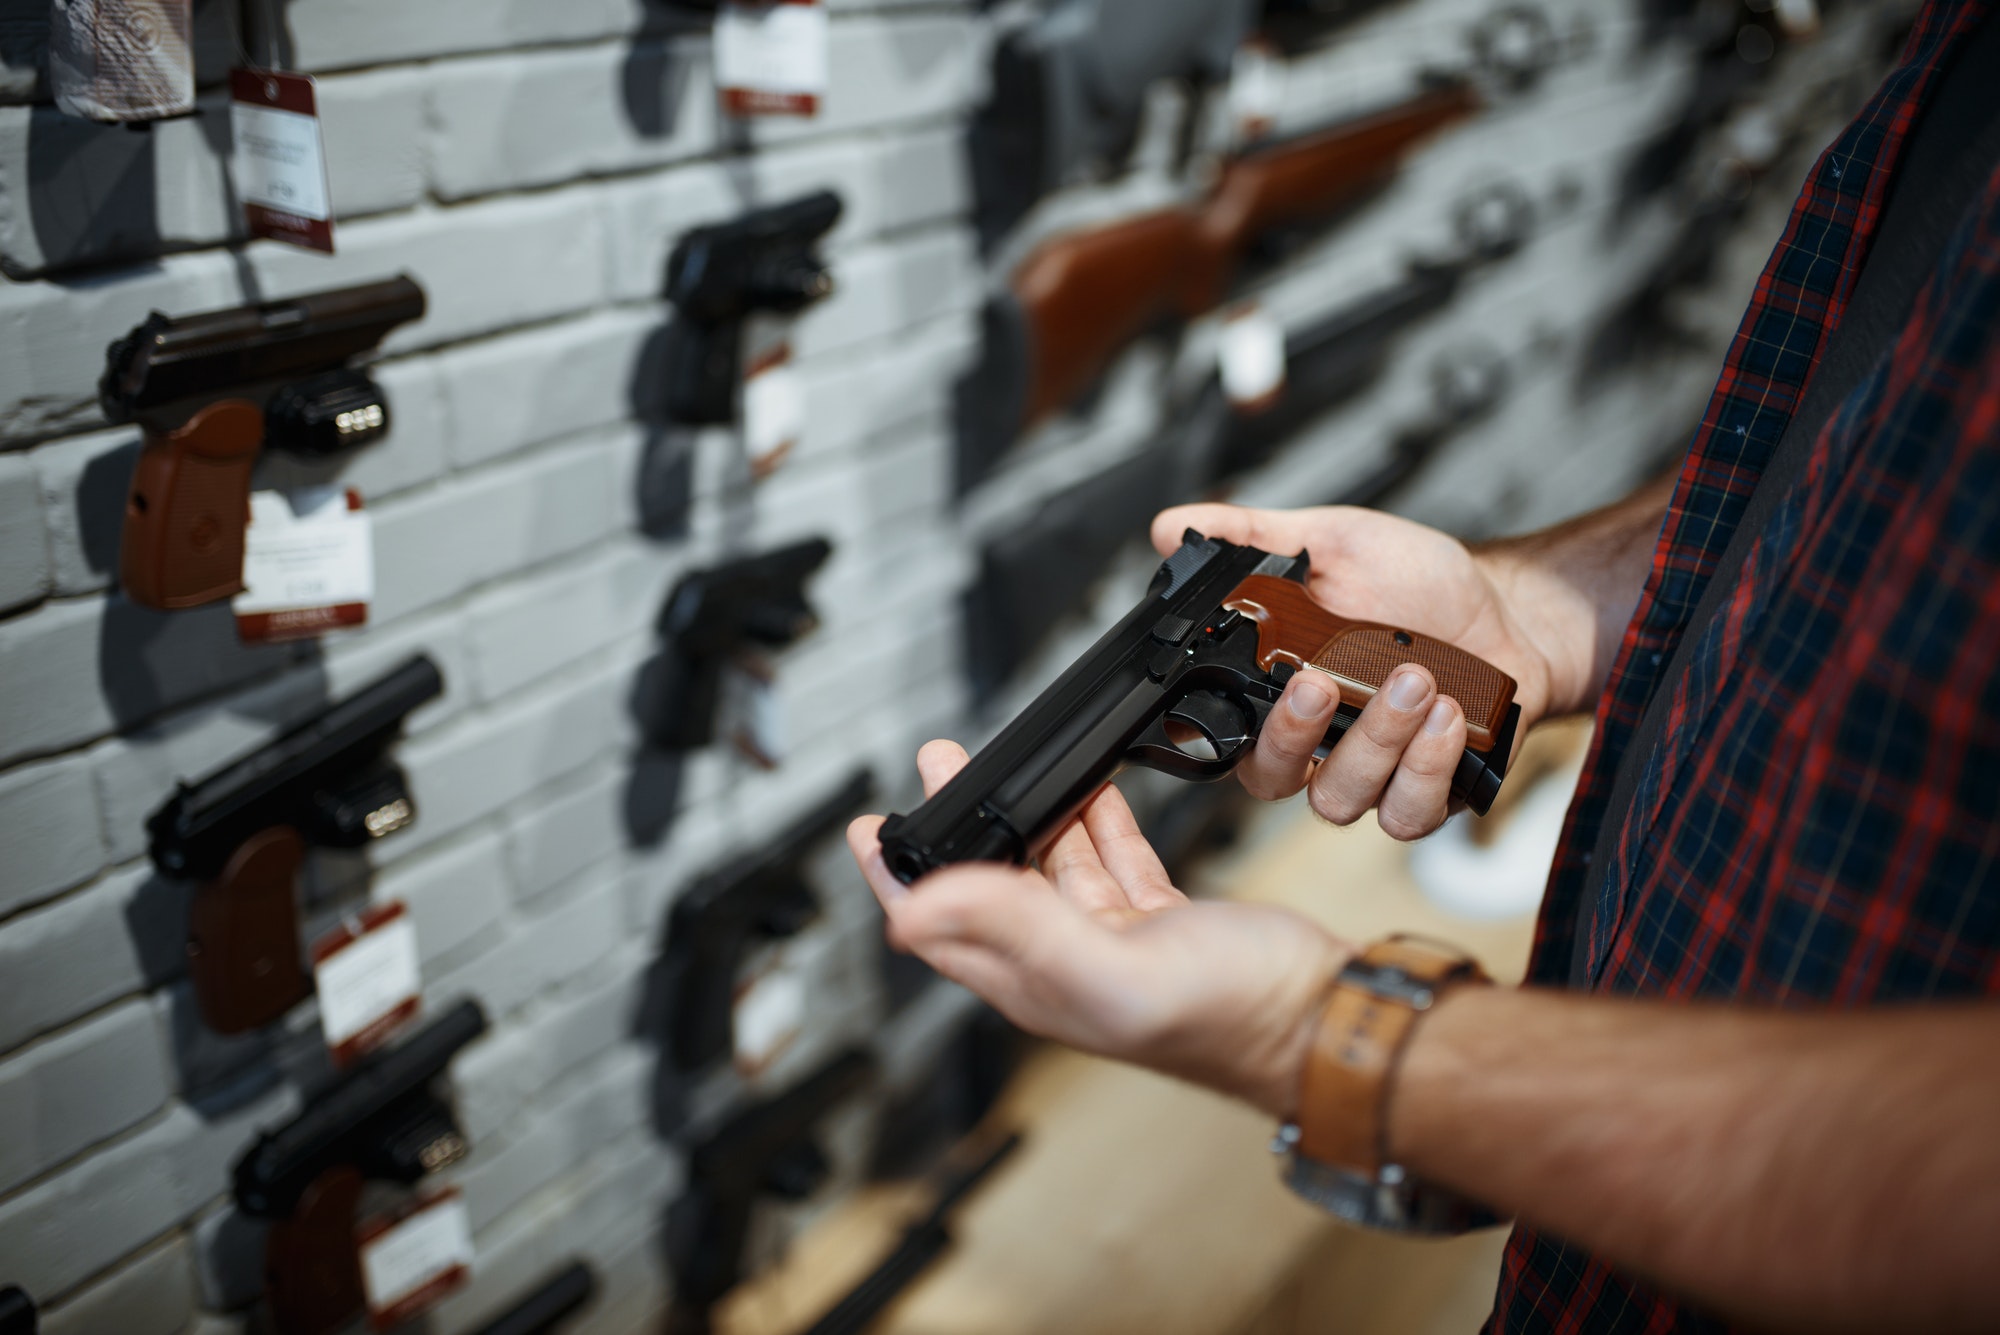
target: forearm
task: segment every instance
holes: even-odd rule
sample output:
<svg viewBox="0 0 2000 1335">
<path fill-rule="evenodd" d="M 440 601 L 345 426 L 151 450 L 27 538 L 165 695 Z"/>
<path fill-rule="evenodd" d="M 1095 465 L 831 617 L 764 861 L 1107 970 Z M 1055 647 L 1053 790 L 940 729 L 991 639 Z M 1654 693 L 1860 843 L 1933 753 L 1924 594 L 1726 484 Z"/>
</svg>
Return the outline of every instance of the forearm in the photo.
<svg viewBox="0 0 2000 1335">
<path fill-rule="evenodd" d="M 1619 502 L 1537 533 L 1495 541 L 1475 548 L 1475 557 L 1499 590 L 1513 615 L 1547 659 L 1549 678 L 1548 714 L 1554 716 L 1592 709 L 1603 688 L 1624 631 L 1644 587 L 1657 538 L 1675 480 L 1670 473 L 1647 484 Z"/>
<path fill-rule="evenodd" d="M 1638 1003 L 1493 989 L 1456 991 L 1419 1026 L 1392 1095 L 1391 1152 L 1413 1171 L 1485 1201 L 1726 1314 L 1772 1327 L 1810 1330 L 1991 1329 L 2000 1324 L 2000 1277 L 1993 1272 L 1992 1240 L 2000 1235 L 2000 1093 L 2000 1008 L 1961 1006 L 1837 1014 L 1778 1013 Z"/>
</svg>

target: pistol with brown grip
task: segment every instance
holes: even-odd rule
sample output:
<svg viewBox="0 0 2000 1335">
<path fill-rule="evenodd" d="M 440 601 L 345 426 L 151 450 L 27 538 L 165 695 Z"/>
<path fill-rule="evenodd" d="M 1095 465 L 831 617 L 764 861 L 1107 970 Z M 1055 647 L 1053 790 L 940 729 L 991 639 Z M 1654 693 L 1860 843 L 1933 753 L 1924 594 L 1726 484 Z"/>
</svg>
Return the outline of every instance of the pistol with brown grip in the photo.
<svg viewBox="0 0 2000 1335">
<path fill-rule="evenodd" d="M 986 314 L 986 361 L 967 385 L 960 426 L 971 437 L 961 448 L 969 456 L 990 461 L 1022 431 L 1073 402 L 1106 371 L 1117 354 L 1149 329 L 1198 317 L 1220 306 L 1255 248 L 1286 232 L 1328 219 L 1386 183 L 1417 142 L 1480 108 L 1472 83 L 1454 78 L 1394 105 L 1292 139 L 1256 147 L 1230 160 L 1205 198 L 1088 230 L 1057 235 L 1028 255 Z"/>
<path fill-rule="evenodd" d="M 411 711 L 443 692 L 442 676 L 431 659 L 418 655 L 356 694 L 330 707 L 268 745 L 194 784 L 184 783 L 148 821 L 151 857 L 162 874 L 199 879 L 190 909 L 188 952 L 195 997 L 206 1025 L 220 1033 L 239 1033 L 272 1022 L 312 992 L 301 958 L 295 882 L 308 845 L 357 848 L 411 824 L 416 812 L 403 774 L 382 755 Z"/>
<path fill-rule="evenodd" d="M 890 815 L 880 833 L 889 870 L 907 884 L 938 867 L 971 860 L 1025 862 L 1099 787 L 1130 763 L 1193 780 L 1219 779 L 1250 753 L 1287 680 L 1301 670 L 1322 673 L 1338 692 L 1339 704 L 1321 751 L 1332 748 L 1399 665 L 1414 663 L 1429 669 L 1441 693 L 1458 701 L 1467 722 L 1467 742 L 1451 784 L 1451 795 L 1482 815 L 1489 809 L 1506 773 L 1519 722 L 1513 678 L 1458 647 L 1405 628 L 1345 620 L 1322 609 L 1306 592 L 1307 556 L 1285 557 L 1187 531 L 1181 548 L 1161 565 L 1146 596 L 968 763 L 944 788 L 909 815 Z"/>
<path fill-rule="evenodd" d="M 156 312 L 109 348 L 99 399 L 110 421 L 141 423 L 146 435 L 127 500 L 120 555 L 120 585 L 131 602 L 161 610 L 189 608 L 228 597 L 242 589 L 242 565 L 252 469 L 264 444 L 306 455 L 330 455 L 381 437 L 389 427 L 387 398 L 375 381 L 347 363 L 374 348 L 396 326 L 424 315 L 424 291 L 407 276 L 392 280 L 179 318 Z"/>
</svg>

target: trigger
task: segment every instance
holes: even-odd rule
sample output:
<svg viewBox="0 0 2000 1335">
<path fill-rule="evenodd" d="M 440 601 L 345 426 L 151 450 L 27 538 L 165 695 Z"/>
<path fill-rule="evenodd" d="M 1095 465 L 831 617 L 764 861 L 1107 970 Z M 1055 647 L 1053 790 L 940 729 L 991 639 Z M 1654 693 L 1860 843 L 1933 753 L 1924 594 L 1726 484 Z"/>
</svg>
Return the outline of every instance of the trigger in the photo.
<svg viewBox="0 0 2000 1335">
<path fill-rule="evenodd" d="M 1169 723 L 1178 723 L 1198 730 L 1214 748 L 1219 758 L 1225 758 L 1254 741 L 1255 731 L 1244 711 L 1228 698 L 1208 692 L 1189 694 L 1164 716 Z"/>
</svg>

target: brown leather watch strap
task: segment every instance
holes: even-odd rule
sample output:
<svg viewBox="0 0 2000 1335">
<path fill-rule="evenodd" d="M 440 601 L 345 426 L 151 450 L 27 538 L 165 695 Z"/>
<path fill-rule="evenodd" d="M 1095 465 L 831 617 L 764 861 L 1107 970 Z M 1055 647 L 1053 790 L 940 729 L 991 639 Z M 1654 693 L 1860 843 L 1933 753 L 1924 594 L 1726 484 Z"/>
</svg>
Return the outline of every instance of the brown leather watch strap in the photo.
<svg viewBox="0 0 2000 1335">
<path fill-rule="evenodd" d="M 1396 1065 L 1418 1018 L 1446 989 L 1462 983 L 1490 981 L 1476 961 L 1449 946 L 1399 935 L 1370 945 L 1341 971 L 1324 1008 L 1302 1073 L 1296 1120 L 1300 1132 L 1296 1148 L 1302 1156 L 1372 1178 L 1383 1165 L 1388 1097 Z"/>
</svg>

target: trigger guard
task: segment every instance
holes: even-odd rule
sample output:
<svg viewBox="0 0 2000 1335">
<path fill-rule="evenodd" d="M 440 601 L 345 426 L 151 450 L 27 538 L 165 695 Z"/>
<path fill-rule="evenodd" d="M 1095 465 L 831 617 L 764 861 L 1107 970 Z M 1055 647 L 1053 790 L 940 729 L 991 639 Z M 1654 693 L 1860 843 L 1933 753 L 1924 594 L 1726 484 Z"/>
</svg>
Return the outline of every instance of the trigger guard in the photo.
<svg viewBox="0 0 2000 1335">
<path fill-rule="evenodd" d="M 1127 761 L 1181 778 L 1205 781 L 1227 776 L 1255 744 L 1256 729 L 1241 707 L 1224 698 L 1205 692 L 1188 696 L 1150 724 L 1127 750 Z M 1165 729 L 1169 719 L 1197 729 L 1216 751 L 1214 759 L 1192 755 L 1176 744 Z"/>
</svg>

